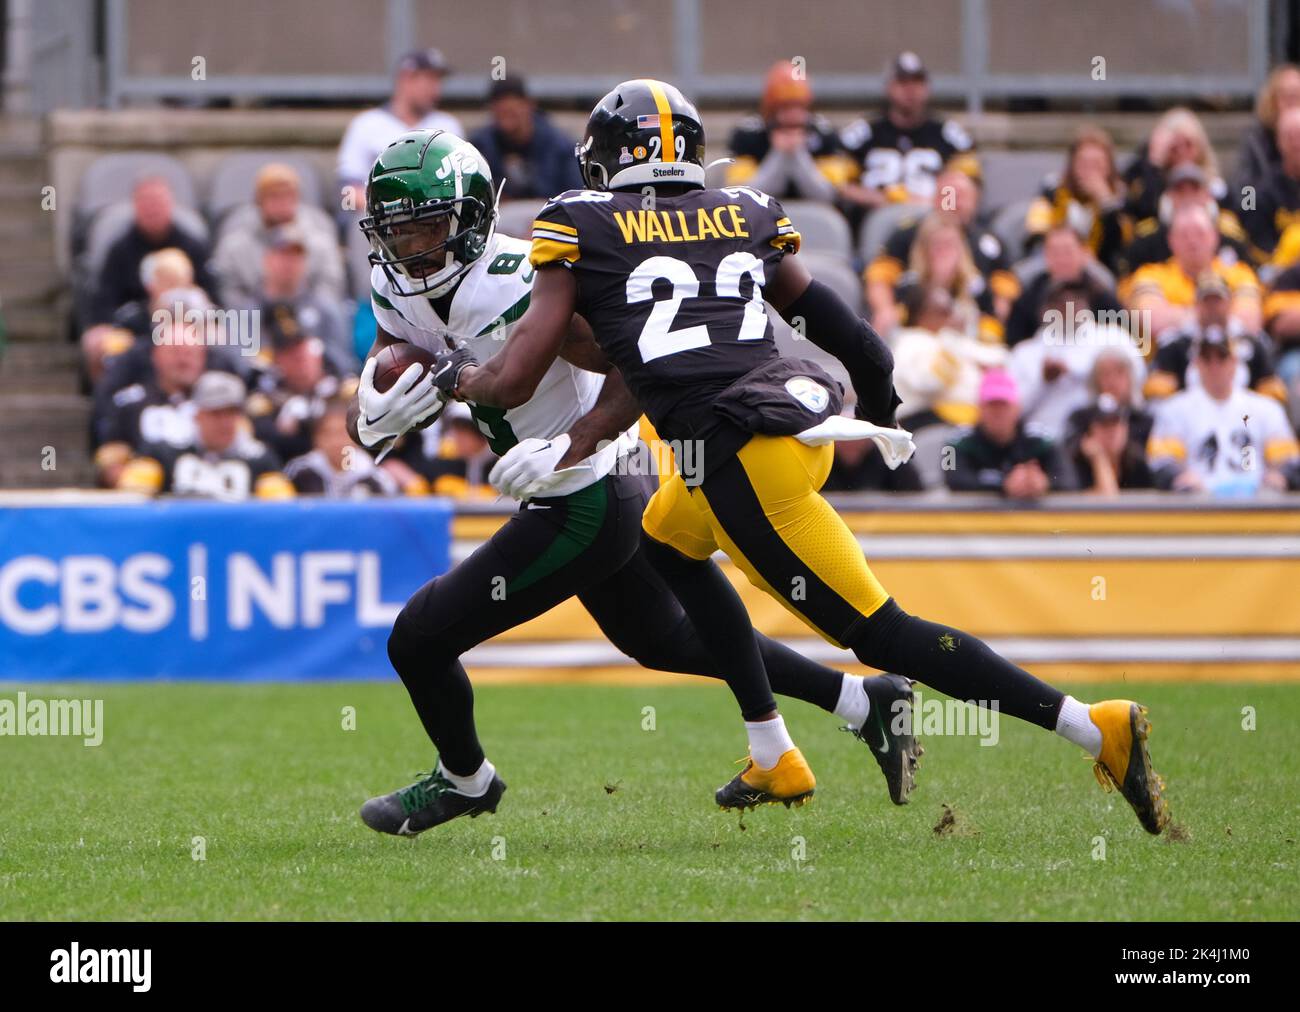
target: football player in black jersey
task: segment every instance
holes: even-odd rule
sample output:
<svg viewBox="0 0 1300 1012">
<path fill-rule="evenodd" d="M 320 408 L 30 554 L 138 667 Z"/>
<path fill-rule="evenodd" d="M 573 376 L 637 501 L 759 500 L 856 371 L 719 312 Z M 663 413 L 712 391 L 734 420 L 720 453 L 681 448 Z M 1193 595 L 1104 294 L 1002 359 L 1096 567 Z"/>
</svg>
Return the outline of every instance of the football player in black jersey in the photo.
<svg viewBox="0 0 1300 1012">
<path fill-rule="evenodd" d="M 935 180 L 942 166 L 957 154 L 972 150 L 975 145 L 964 129 L 955 120 L 940 120 L 930 115 L 928 73 L 917 54 L 905 51 L 894 60 L 887 84 L 887 105 L 883 115 L 872 121 L 861 118 L 843 129 L 840 138 L 844 151 L 859 166 L 860 179 L 842 188 L 841 196 L 850 203 L 868 208 L 888 203 L 930 203 L 936 190 Z"/>
<path fill-rule="evenodd" d="M 537 270 L 529 308 L 503 350 L 480 368 L 464 348 L 445 354 L 435 368 L 436 383 L 448 394 L 508 408 L 527 399 L 557 354 L 575 311 L 587 318 L 600 348 L 618 369 L 662 438 L 698 446 L 699 483 L 689 488 L 679 474 L 661 485 L 642 519 L 663 572 L 682 575 L 721 547 L 752 581 L 830 642 L 852 650 L 863 664 L 920 680 L 960 699 L 997 700 L 1001 710 L 1058 733 L 1092 752 L 1101 784 L 1120 788 L 1148 832 L 1159 833 L 1169 820 L 1161 781 L 1149 764 L 1146 709 L 1124 699 L 1086 706 L 1035 678 L 962 631 L 908 615 L 892 600 L 871 571 L 851 530 L 818 492 L 830 469 L 833 447 L 805 445 L 788 426 L 794 400 L 812 417 L 834 395 L 795 368 L 783 387 L 765 383 L 781 362 L 764 302 L 844 364 L 857 395 L 857 413 L 864 421 L 891 428 L 899 401 L 892 382 L 892 356 L 877 334 L 828 287 L 812 279 L 796 255 L 801 237 L 773 198 L 745 187 L 705 189 L 703 129 L 696 109 L 671 84 L 639 79 L 623 83 L 598 102 L 577 153 L 588 189 L 558 195 L 537 215 L 531 258 Z M 781 797 L 812 776 L 791 742 L 774 766 L 754 754 L 743 772 L 717 793 L 725 808 L 742 796 Z M 767 683 L 751 632 L 709 621 L 710 603 L 687 595 L 680 599 L 698 628 L 729 639 L 738 699 L 764 698 Z M 755 407 L 756 418 L 743 422 L 717 408 L 738 401 Z"/>
</svg>

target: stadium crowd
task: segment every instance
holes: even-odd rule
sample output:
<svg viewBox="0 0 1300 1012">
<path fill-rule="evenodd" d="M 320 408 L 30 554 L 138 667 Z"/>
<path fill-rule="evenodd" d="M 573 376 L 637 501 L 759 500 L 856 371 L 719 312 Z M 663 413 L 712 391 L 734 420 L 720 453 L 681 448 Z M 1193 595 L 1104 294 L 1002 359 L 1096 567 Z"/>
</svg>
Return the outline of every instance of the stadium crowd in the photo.
<svg viewBox="0 0 1300 1012">
<path fill-rule="evenodd" d="M 780 199 L 803 237 L 802 259 L 871 321 L 894 349 L 901 424 L 913 432 L 919 449 L 911 464 L 890 472 L 870 441 L 839 444 L 826 491 L 985 491 L 1024 501 L 1067 489 L 1111 497 L 1129 488 L 1245 495 L 1300 486 L 1300 86 L 1300 67 L 1276 67 L 1257 97 L 1256 121 L 1243 138 L 1232 178 L 1225 178 L 1201 121 L 1186 107 L 1165 112 L 1139 151 L 1123 158 L 1105 130 L 1082 127 L 1055 171 L 1018 201 L 987 207 L 980 152 L 960 124 L 932 112 L 927 69 L 915 53 L 903 53 L 889 66 L 884 109 L 837 130 L 816 109 L 811 83 L 793 64 L 779 63 L 766 76 L 756 114 L 738 123 L 720 184 L 752 186 Z M 440 494 L 494 498 L 485 480 L 494 458 L 466 408 L 453 404 L 436 425 L 411 434 L 379 465 L 347 440 L 345 410 L 373 330 L 365 249 L 357 243 L 366 172 L 380 149 L 408 128 L 438 127 L 463 135 L 459 121 L 437 107 L 445 64 L 435 49 L 402 60 L 389 102 L 354 118 L 337 153 L 341 212 L 290 159 L 263 162 L 249 176 L 247 199 L 205 219 L 178 202 L 174 181 L 155 173 L 136 179 L 129 209 L 89 264 L 78 300 L 83 355 L 94 393 L 93 440 L 98 481 L 104 487 L 223 498 Z M 490 83 L 487 124 L 469 135 L 504 185 L 502 230 L 527 237 L 533 210 L 554 193 L 581 186 L 572 145 L 515 77 Z M 195 342 L 191 323 L 217 310 L 258 310 L 259 348 Z M 777 338 L 791 354 L 807 353 L 786 329 Z"/>
</svg>

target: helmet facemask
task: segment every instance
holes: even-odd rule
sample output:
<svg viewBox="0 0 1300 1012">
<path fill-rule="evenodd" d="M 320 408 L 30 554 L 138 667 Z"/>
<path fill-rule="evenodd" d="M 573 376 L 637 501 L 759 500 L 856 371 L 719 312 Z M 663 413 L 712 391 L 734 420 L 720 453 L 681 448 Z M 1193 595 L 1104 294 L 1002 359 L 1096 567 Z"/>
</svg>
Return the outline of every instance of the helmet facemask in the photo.
<svg viewBox="0 0 1300 1012">
<path fill-rule="evenodd" d="M 479 199 L 467 196 L 448 200 L 432 201 L 416 206 L 407 198 L 372 206 L 372 215 L 361 222 L 360 227 L 371 243 L 369 262 L 382 268 L 389 281 L 401 295 L 441 294 L 459 279 L 485 251 L 496 215 Z"/>
<path fill-rule="evenodd" d="M 574 150 L 575 157 L 579 163 L 580 173 L 586 187 L 592 190 L 603 191 L 608 189 L 609 175 L 605 167 L 597 161 L 593 160 L 590 156 L 594 138 L 588 135 L 584 141 L 575 143 Z"/>
</svg>

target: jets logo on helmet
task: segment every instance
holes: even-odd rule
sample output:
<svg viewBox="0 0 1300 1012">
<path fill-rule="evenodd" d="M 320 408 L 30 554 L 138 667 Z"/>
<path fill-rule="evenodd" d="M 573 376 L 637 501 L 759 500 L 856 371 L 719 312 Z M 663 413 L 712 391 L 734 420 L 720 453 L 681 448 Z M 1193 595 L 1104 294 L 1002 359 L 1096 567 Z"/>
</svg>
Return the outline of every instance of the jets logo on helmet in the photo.
<svg viewBox="0 0 1300 1012">
<path fill-rule="evenodd" d="M 497 198 L 487 161 L 473 145 L 442 130 L 414 130 L 402 135 L 378 155 L 367 184 L 367 216 L 359 225 L 371 243 L 370 263 L 380 267 L 399 293 L 440 295 L 450 290 L 486 250 L 497 219 Z"/>
<path fill-rule="evenodd" d="M 592 111 L 583 139 L 575 149 L 586 187 L 597 191 L 660 184 L 671 184 L 701 187 L 705 186 L 704 131 L 698 111 L 674 85 L 651 79 L 640 79 L 623 82 L 602 98 Z"/>
</svg>

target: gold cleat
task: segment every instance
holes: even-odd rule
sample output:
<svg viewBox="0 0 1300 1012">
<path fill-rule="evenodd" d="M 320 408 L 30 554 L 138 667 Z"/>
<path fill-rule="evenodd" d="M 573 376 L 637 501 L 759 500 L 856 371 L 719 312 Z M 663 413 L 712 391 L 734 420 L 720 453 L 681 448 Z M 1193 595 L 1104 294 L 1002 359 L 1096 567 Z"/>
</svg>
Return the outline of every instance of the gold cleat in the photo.
<svg viewBox="0 0 1300 1012">
<path fill-rule="evenodd" d="M 1129 700 L 1107 700 L 1089 707 L 1090 718 L 1102 733 L 1102 749 L 1093 769 L 1098 781 L 1106 792 L 1117 788 L 1133 808 L 1143 826 L 1149 833 L 1159 834 L 1170 821 L 1162 778 L 1153 770 L 1146 744 L 1151 728 L 1146 708 Z"/>
<path fill-rule="evenodd" d="M 747 757 L 745 769 L 715 793 L 715 800 L 722 809 L 752 809 L 761 804 L 783 803 L 786 807 L 804 805 L 814 793 L 816 781 L 814 774 L 797 746 L 785 752 L 774 767 L 767 769 L 759 768 Z"/>
</svg>

